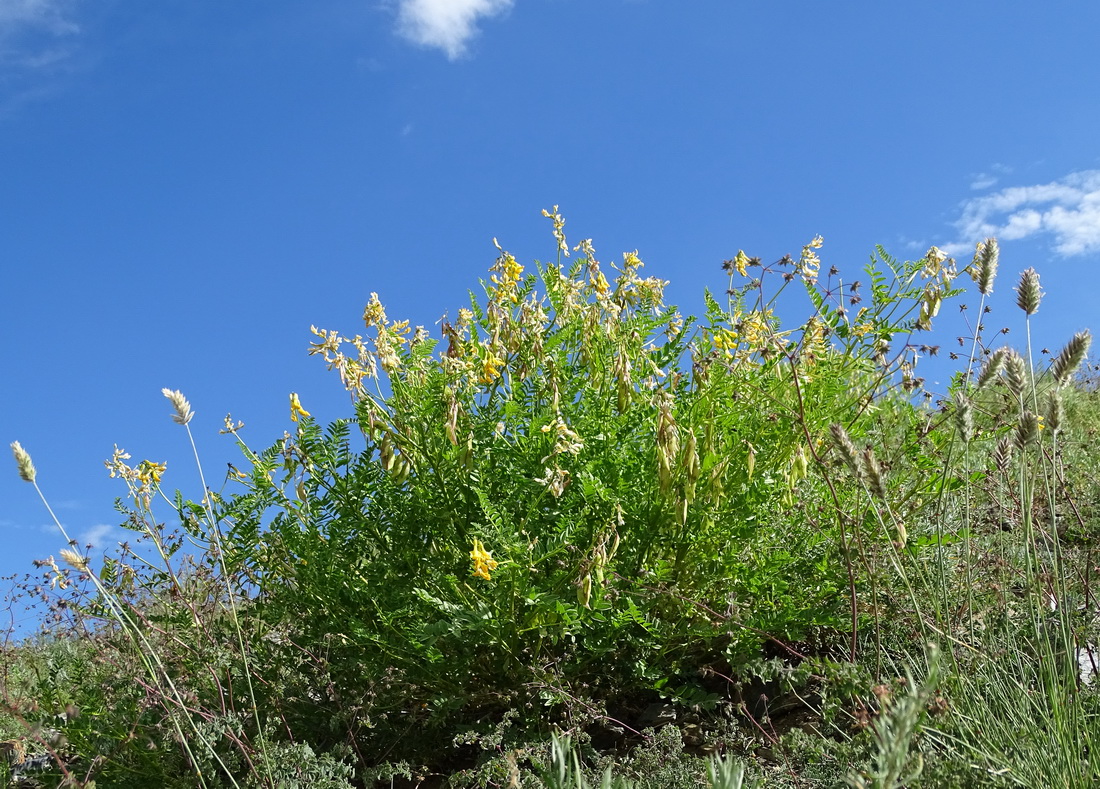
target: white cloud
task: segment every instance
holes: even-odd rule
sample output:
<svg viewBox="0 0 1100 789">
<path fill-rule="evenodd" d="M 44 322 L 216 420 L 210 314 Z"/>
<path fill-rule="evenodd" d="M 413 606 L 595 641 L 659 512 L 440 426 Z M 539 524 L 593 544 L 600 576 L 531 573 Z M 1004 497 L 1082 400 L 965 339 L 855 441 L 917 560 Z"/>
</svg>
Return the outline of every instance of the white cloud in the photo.
<svg viewBox="0 0 1100 789">
<path fill-rule="evenodd" d="M 101 548 L 112 547 L 106 545 L 109 539 L 119 528 L 109 524 L 97 524 L 84 531 L 78 536 L 77 540 L 81 545 L 90 544 L 97 548 Z"/>
<path fill-rule="evenodd" d="M 441 48 L 452 61 L 464 54 L 468 43 L 478 32 L 476 23 L 480 17 L 490 17 L 507 11 L 513 6 L 513 0 L 400 0 L 398 28 L 400 34 L 410 40 L 423 46 Z"/>
<path fill-rule="evenodd" d="M 76 33 L 80 28 L 68 18 L 67 10 L 72 4 L 71 0 L 0 0 L 0 35 L 9 35 L 28 28 L 34 28 L 58 35 Z"/>
<path fill-rule="evenodd" d="M 1054 182 L 1030 186 L 1011 187 L 963 202 L 960 218 L 954 223 L 962 236 L 958 241 L 941 247 L 950 254 L 957 255 L 972 251 L 977 242 L 991 236 L 1004 240 L 1016 240 L 1043 235 L 1050 236 L 1056 252 L 1066 257 L 1100 251 L 1100 170 L 1087 170 L 1072 173 Z"/>
</svg>

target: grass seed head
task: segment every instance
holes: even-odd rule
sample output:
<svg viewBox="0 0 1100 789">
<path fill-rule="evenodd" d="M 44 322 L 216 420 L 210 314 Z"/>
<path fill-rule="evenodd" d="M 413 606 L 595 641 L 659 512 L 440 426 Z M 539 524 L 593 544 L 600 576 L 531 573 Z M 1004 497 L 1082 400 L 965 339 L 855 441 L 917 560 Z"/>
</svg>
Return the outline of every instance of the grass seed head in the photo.
<svg viewBox="0 0 1100 789">
<path fill-rule="evenodd" d="M 887 497 L 886 488 L 881 467 L 871 447 L 866 447 L 861 454 L 861 464 L 864 478 L 867 480 L 872 493 L 881 500 L 885 501 Z"/>
<path fill-rule="evenodd" d="M 1026 365 L 1019 353 L 1013 350 L 1008 350 L 1005 355 L 1004 363 L 1006 375 L 1006 382 L 1011 393 L 1017 398 L 1022 398 L 1027 387 L 1028 379 Z"/>
<path fill-rule="evenodd" d="M 993 455 L 994 462 L 999 472 L 1003 474 L 1007 473 L 1012 456 L 1014 445 L 1011 437 L 1005 435 L 998 443 L 995 448 Z"/>
<path fill-rule="evenodd" d="M 983 295 L 990 295 L 997 270 L 999 253 L 999 248 L 995 238 L 989 238 L 982 242 L 978 243 L 970 271 L 971 276 L 978 285 L 979 292 Z"/>
<path fill-rule="evenodd" d="M 1029 268 L 1021 273 L 1020 284 L 1016 287 L 1017 295 L 1017 305 L 1029 316 L 1038 311 L 1042 295 L 1040 288 L 1038 272 L 1033 268 Z"/>
<path fill-rule="evenodd" d="M 1013 436 L 1013 442 L 1018 450 L 1023 450 L 1037 439 L 1041 425 L 1039 416 L 1030 411 L 1024 411 L 1018 419 L 1016 427 Z"/>
<path fill-rule="evenodd" d="M 830 434 L 833 444 L 840 453 L 850 470 L 859 478 L 864 479 L 864 469 L 857 450 L 843 426 L 839 423 L 832 423 L 830 427 Z"/>
<path fill-rule="evenodd" d="M 961 392 L 956 392 L 954 397 L 955 407 L 955 416 L 956 426 L 964 441 L 969 441 L 973 436 L 974 431 L 973 412 L 973 406 L 969 398 Z"/>
<path fill-rule="evenodd" d="M 62 549 L 60 552 L 61 557 L 68 565 L 81 572 L 88 572 L 89 566 L 85 558 L 81 556 L 78 552 L 68 549 Z"/>
<path fill-rule="evenodd" d="M 181 425 L 187 425 L 192 418 L 194 414 L 189 403 L 182 393 L 178 390 L 171 390 L 167 388 L 162 388 L 162 394 L 170 400 L 175 412 L 172 416 L 173 421 Z"/>
<path fill-rule="evenodd" d="M 17 464 L 20 477 L 25 481 L 33 483 L 36 478 L 36 470 L 31 459 L 29 454 L 24 450 L 19 442 L 15 441 L 10 445 Z"/>
<path fill-rule="evenodd" d="M 980 389 L 984 388 L 992 382 L 998 375 L 1003 368 L 1008 351 L 1006 348 L 1001 348 L 996 351 L 988 358 L 979 375 L 977 383 L 977 387 Z"/>
<path fill-rule="evenodd" d="M 1056 434 L 1060 432 L 1065 420 L 1065 412 L 1063 399 L 1058 389 L 1050 389 L 1048 392 L 1044 420 L 1045 425 L 1049 428 L 1052 434 Z"/>
<path fill-rule="evenodd" d="M 1066 345 L 1052 363 L 1051 370 L 1053 376 L 1059 385 L 1065 385 L 1080 366 L 1086 355 L 1091 343 L 1091 334 L 1087 329 L 1076 334 Z"/>
</svg>

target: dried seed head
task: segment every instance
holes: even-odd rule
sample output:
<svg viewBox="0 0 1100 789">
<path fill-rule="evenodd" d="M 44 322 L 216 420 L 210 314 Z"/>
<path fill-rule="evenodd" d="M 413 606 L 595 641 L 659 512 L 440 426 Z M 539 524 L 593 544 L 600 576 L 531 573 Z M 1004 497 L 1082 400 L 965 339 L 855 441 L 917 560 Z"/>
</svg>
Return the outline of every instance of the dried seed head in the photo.
<svg viewBox="0 0 1100 789">
<path fill-rule="evenodd" d="M 1008 350 L 1005 355 L 1005 362 L 1006 382 L 1009 389 L 1016 398 L 1022 398 L 1027 387 L 1028 379 L 1026 365 L 1019 353 L 1014 350 Z"/>
<path fill-rule="evenodd" d="M 1029 316 L 1035 313 L 1039 307 L 1042 295 L 1040 288 L 1038 272 L 1032 267 L 1022 272 L 1019 284 L 1016 288 L 1017 294 L 1017 305 Z"/>
<path fill-rule="evenodd" d="M 957 428 L 964 441 L 969 441 L 973 436 L 974 431 L 973 414 L 973 407 L 969 398 L 961 392 L 956 392 L 954 397 L 955 407 L 955 419 Z"/>
<path fill-rule="evenodd" d="M 15 441 L 10 445 L 17 464 L 20 477 L 25 481 L 33 483 L 36 478 L 36 470 L 28 453 L 24 450 L 19 442 Z"/>
<path fill-rule="evenodd" d="M 1045 424 L 1050 430 L 1052 434 L 1056 434 L 1060 432 L 1065 420 L 1065 414 L 1064 403 L 1059 389 L 1050 389 L 1048 392 L 1044 417 Z"/>
<path fill-rule="evenodd" d="M 832 423 L 830 427 L 830 434 L 833 444 L 840 453 L 850 470 L 858 477 L 863 478 L 864 470 L 857 451 L 854 445 L 843 426 L 838 423 Z"/>
<path fill-rule="evenodd" d="M 1018 419 L 1015 431 L 1013 437 L 1013 442 L 1017 448 L 1021 451 L 1037 439 L 1040 428 L 1040 417 L 1031 411 L 1024 411 Z"/>
<path fill-rule="evenodd" d="M 1004 436 L 998 443 L 995 448 L 993 455 L 994 462 L 999 472 L 1003 474 L 1007 473 L 1013 452 L 1013 444 L 1010 437 Z"/>
<path fill-rule="evenodd" d="M 995 238 L 989 238 L 977 244 L 976 251 L 970 270 L 971 276 L 978 285 L 979 292 L 983 295 L 990 295 L 997 270 L 999 253 L 998 245 Z"/>
<path fill-rule="evenodd" d="M 88 564 L 85 558 L 75 551 L 67 549 L 62 549 L 59 553 L 65 562 L 75 569 L 82 572 L 87 572 L 89 568 Z"/>
<path fill-rule="evenodd" d="M 181 425 L 187 425 L 194 415 L 189 403 L 182 393 L 178 390 L 170 390 L 163 387 L 162 394 L 169 399 L 173 406 L 175 412 L 172 416 L 173 421 Z"/>
<path fill-rule="evenodd" d="M 988 358 L 979 375 L 977 383 L 977 387 L 981 389 L 985 387 L 994 380 L 1003 368 L 1006 357 L 1009 351 L 1007 348 L 1001 348 L 996 351 Z"/>
<path fill-rule="evenodd" d="M 1065 385 L 1083 362 L 1091 343 L 1091 333 L 1087 330 L 1075 334 L 1052 363 L 1051 370 L 1053 376 L 1059 385 Z"/>
<path fill-rule="evenodd" d="M 864 475 L 867 480 L 872 493 L 880 499 L 885 501 L 887 497 L 882 471 L 873 451 L 870 447 L 866 447 L 861 454 L 861 463 Z"/>
</svg>

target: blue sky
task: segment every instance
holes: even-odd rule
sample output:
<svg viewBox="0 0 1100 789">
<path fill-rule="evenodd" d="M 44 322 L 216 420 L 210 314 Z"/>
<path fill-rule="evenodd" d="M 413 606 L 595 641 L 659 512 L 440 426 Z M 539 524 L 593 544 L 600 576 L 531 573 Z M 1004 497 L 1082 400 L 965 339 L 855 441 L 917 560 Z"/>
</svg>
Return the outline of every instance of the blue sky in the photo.
<svg viewBox="0 0 1100 789">
<path fill-rule="evenodd" d="M 457 309 L 495 258 L 494 236 L 523 262 L 554 258 L 554 241 L 540 210 L 560 204 L 572 242 L 589 237 L 605 262 L 637 248 L 649 274 L 670 280 L 669 299 L 689 312 L 700 311 L 702 289 L 724 290 L 721 261 L 742 250 L 772 261 L 822 234 L 822 260 L 855 276 L 878 242 L 899 257 L 918 258 L 934 243 L 968 261 L 975 241 L 993 233 L 1003 245 L 992 323 L 1014 326 L 1010 339 L 1023 339 L 1011 288 L 1020 270 L 1037 266 L 1048 295 L 1035 321 L 1036 342 L 1054 347 L 1094 322 L 1100 244 L 1100 73 L 1094 47 L 1100 4 L 1076 2 L 853 3 L 618 0 L 157 0 L 0 0 L 0 264 L 4 273 L 0 436 L 30 450 L 43 488 L 71 533 L 107 549 L 122 536 L 112 501 L 126 492 L 102 467 L 116 443 L 138 459 L 167 461 L 166 487 L 200 495 L 184 431 L 171 421 L 161 387 L 183 390 L 198 414 L 192 424 L 209 476 L 218 481 L 237 450 L 218 431 L 227 412 L 246 423 L 245 438 L 265 447 L 290 427 L 287 397 L 293 390 L 321 421 L 349 415 L 340 381 L 307 351 L 310 324 L 355 334 L 369 293 L 378 291 L 389 314 L 438 331 L 438 318 Z M 1 573 L 18 573 L 64 546 L 12 463 L 0 479 Z"/>
</svg>

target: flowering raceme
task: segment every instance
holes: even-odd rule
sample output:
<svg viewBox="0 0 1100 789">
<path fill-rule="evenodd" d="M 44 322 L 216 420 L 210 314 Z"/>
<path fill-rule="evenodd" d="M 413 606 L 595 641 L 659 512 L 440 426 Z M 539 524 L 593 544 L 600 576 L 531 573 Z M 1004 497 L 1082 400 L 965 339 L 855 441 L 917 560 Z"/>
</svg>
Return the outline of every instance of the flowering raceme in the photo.
<svg viewBox="0 0 1100 789">
<path fill-rule="evenodd" d="M 487 580 L 491 580 L 490 573 L 497 568 L 499 564 L 484 547 L 480 539 L 473 539 L 473 549 L 470 554 L 471 559 L 474 565 L 472 574 L 477 577 Z"/>
</svg>

